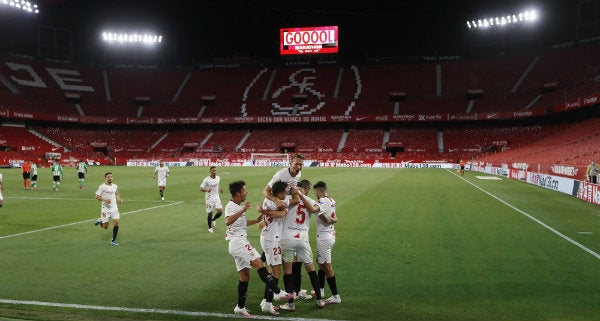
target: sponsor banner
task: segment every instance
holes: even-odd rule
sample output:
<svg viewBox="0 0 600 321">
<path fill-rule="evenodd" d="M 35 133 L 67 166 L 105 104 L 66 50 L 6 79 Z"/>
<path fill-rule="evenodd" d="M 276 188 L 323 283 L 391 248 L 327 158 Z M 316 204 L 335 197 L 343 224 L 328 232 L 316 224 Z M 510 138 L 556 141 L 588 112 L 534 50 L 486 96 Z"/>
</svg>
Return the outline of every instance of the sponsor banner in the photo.
<svg viewBox="0 0 600 321">
<path fill-rule="evenodd" d="M 417 116 L 418 115 L 410 114 L 399 114 L 397 115 L 392 115 L 392 119 L 395 121 L 412 121 L 416 120 Z"/>
<path fill-rule="evenodd" d="M 79 117 L 77 116 L 59 115 L 55 116 L 57 117 L 56 120 L 60 122 L 79 122 Z"/>
<path fill-rule="evenodd" d="M 508 177 L 509 175 L 509 170 L 506 168 L 500 168 L 496 167 L 495 169 L 494 167 L 493 174 L 500 176 L 503 176 Z"/>
<path fill-rule="evenodd" d="M 519 174 L 520 170 L 514 169 L 509 169 L 509 174 L 508 176 L 510 179 L 519 180 Z"/>
<path fill-rule="evenodd" d="M 599 102 L 599 98 L 598 95 L 591 95 L 593 96 L 588 96 L 584 97 L 582 102 L 582 106 L 590 106 L 598 103 Z"/>
<path fill-rule="evenodd" d="M 8 163 L 9 163 L 10 167 L 21 167 L 21 165 L 26 161 L 22 160 L 18 160 L 10 159 Z"/>
<path fill-rule="evenodd" d="M 526 182 L 535 185 L 549 189 L 562 192 L 567 194 L 571 194 L 573 189 L 574 180 L 569 178 L 557 176 L 542 174 L 538 173 L 528 172 Z"/>
<path fill-rule="evenodd" d="M 199 123 L 199 118 L 197 117 L 179 117 L 178 120 L 179 123 L 184 124 L 190 124 Z"/>
<path fill-rule="evenodd" d="M 472 114 L 448 114 L 447 116 L 449 121 L 455 121 L 474 120 L 478 120 L 478 114 L 476 113 Z"/>
<path fill-rule="evenodd" d="M 495 113 L 491 114 L 415 114 L 381 115 L 348 116 L 344 115 L 312 116 L 242 116 L 220 117 L 147 117 L 106 117 L 50 114 L 26 112 L 18 112 L 7 110 L 0 110 L 0 117 L 8 118 L 29 119 L 57 122 L 75 122 L 95 124 L 140 124 L 144 125 L 157 124 L 163 125 L 178 124 L 260 124 L 265 123 L 269 124 L 276 123 L 329 123 L 376 122 L 428 122 L 451 121 L 475 121 L 483 119 L 513 119 L 539 116 L 544 115 L 544 110 L 539 110 Z M 494 117 L 485 118 L 491 115 Z"/>
<path fill-rule="evenodd" d="M 536 115 L 534 113 L 534 111 L 516 111 L 514 112 L 513 113 L 513 118 L 534 117 L 532 116 Z"/>
<path fill-rule="evenodd" d="M 439 168 L 450 169 L 454 169 L 455 165 L 456 164 L 450 163 L 400 163 L 402 164 L 402 168 L 434 168 L 441 169 Z"/>
<path fill-rule="evenodd" d="M 440 114 L 421 114 L 417 115 L 417 121 L 441 121 L 446 118 L 444 117 Z"/>
<path fill-rule="evenodd" d="M 135 118 L 127 117 L 127 119 L 126 123 L 129 124 L 153 124 L 153 118 Z"/>
<path fill-rule="evenodd" d="M 513 179 L 518 179 L 534 185 L 564 193 L 578 198 L 584 201 L 598 205 L 600 205 L 600 185 L 565 177 L 549 175 L 538 173 L 522 171 L 511 169 L 509 176 Z M 487 167 L 475 166 L 474 165 L 473 170 L 487 173 L 496 171 L 497 167 L 485 166 Z"/>
<path fill-rule="evenodd" d="M 135 167 L 136 166 L 151 166 L 150 163 L 151 162 L 147 160 L 143 160 L 133 159 L 131 160 L 127 160 L 126 165 L 127 166 Z"/>
<path fill-rule="evenodd" d="M 581 107 L 581 98 L 578 98 L 576 99 L 565 101 L 564 106 L 564 111 L 567 111 L 573 109 L 577 109 Z"/>
<path fill-rule="evenodd" d="M 178 118 L 174 117 L 166 118 L 158 117 L 160 118 L 156 118 L 156 124 L 175 124 L 179 122 Z"/>
<path fill-rule="evenodd" d="M 13 111 L 12 113 L 12 117 L 14 118 L 18 118 L 33 119 L 35 118 L 33 113 L 26 112 L 22 112 L 16 111 L 18 112 Z M 39 118 L 41 118 L 40 116 Z"/>
<path fill-rule="evenodd" d="M 596 184 L 589 183 L 584 181 L 578 181 L 577 186 L 573 190 L 573 195 L 580 199 L 590 203 L 600 205 L 600 185 Z"/>
<path fill-rule="evenodd" d="M 525 163 L 512 163 L 512 168 L 517 169 L 523 170 L 527 170 L 529 168 L 529 164 Z"/>
<path fill-rule="evenodd" d="M 500 118 L 500 114 L 498 113 L 488 113 L 484 114 L 483 120 L 484 119 L 490 120 L 493 119 L 498 119 Z"/>
<path fill-rule="evenodd" d="M 558 175 L 570 177 L 576 177 L 578 174 L 578 168 L 574 167 L 575 166 L 559 165 L 552 165 L 551 168 L 552 173 Z"/>
<path fill-rule="evenodd" d="M 329 122 L 349 122 L 353 120 L 354 118 L 354 121 L 361 121 L 366 119 L 368 117 L 357 117 L 353 118 L 352 116 L 341 115 L 339 116 L 328 116 L 327 118 Z"/>
<path fill-rule="evenodd" d="M 319 159 L 305 160 L 305 166 L 331 167 L 358 168 L 408 168 L 431 169 L 453 169 L 456 164 L 450 163 L 408 163 L 392 160 L 380 161 L 376 159 L 364 160 Z M 162 159 L 169 166 L 254 166 L 258 164 L 250 159 L 222 159 L 216 158 L 207 158 L 203 159 L 193 158 Z M 126 161 L 127 166 L 158 166 L 159 160 L 151 159 L 130 159 Z"/>
</svg>

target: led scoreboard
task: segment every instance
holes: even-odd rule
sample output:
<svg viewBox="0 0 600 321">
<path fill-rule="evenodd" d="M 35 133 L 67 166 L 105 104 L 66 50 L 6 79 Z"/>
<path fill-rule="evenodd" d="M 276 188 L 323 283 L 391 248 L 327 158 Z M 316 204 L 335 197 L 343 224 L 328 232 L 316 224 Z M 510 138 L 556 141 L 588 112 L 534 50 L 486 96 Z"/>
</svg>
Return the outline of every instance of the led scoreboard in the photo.
<svg viewBox="0 0 600 321">
<path fill-rule="evenodd" d="M 324 26 L 322 27 L 284 28 L 280 30 L 280 55 L 286 55 L 313 54 L 319 54 L 338 53 L 338 26 Z"/>
</svg>

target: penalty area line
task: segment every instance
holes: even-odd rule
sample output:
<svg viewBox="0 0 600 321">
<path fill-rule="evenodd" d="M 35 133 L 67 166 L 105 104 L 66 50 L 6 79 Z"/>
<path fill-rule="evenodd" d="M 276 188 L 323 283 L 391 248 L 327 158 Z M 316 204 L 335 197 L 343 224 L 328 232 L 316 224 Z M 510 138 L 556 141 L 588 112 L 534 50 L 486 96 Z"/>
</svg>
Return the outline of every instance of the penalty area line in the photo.
<svg viewBox="0 0 600 321">
<path fill-rule="evenodd" d="M 34 233 L 57 229 L 65 227 L 85 223 L 96 220 L 94 219 L 91 220 L 86 220 L 75 222 L 59 225 L 54 226 L 41 229 L 24 232 L 9 235 L 1 236 L 0 235 L 0 239 L 4 239 L 12 237 L 20 236 Z M 179 202 L 175 202 L 167 204 L 145 208 L 124 213 L 119 214 L 121 215 L 125 215 L 137 213 L 141 212 L 160 208 L 169 206 L 178 205 L 185 202 L 181 201 Z"/>
<path fill-rule="evenodd" d="M 230 318 L 234 317 L 239 318 L 243 318 L 235 314 L 216 313 L 193 311 L 189 311 L 165 309 L 130 308 L 124 307 L 104 306 L 60 303 L 36 301 L 24 301 L 18 300 L 0 299 L 0 303 L 19 305 L 28 305 L 54 307 L 92 310 L 129 312 L 144 313 L 165 314 L 191 316 L 209 317 Z M 304 321 L 345 321 L 343 320 L 318 319 L 306 318 L 299 318 L 295 317 L 291 318 L 281 317 L 276 317 L 265 315 L 253 315 L 253 319 L 272 320 Z"/>
</svg>

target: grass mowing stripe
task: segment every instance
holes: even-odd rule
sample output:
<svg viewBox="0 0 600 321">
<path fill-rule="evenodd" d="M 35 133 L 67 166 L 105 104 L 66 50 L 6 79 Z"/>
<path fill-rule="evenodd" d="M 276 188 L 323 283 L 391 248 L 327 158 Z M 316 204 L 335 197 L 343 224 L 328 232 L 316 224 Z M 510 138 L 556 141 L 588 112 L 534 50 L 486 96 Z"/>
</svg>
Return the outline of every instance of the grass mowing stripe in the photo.
<svg viewBox="0 0 600 321">
<path fill-rule="evenodd" d="M 40 232 L 50 230 L 61 228 L 78 224 L 90 222 L 90 220 L 85 220 L 83 221 L 73 222 L 71 223 L 54 226 L 41 229 L 24 232 L 9 235 L 1 236 L 0 235 L 0 239 L 2 239 L 19 236 Z M 182 201 L 180 202 L 176 202 L 159 206 L 155 206 L 147 208 L 132 211 L 119 214 L 121 215 L 125 215 L 160 208 L 180 204 L 185 202 Z M 95 219 L 91 220 L 94 221 Z"/>
<path fill-rule="evenodd" d="M 580 243 L 561 233 L 552 227 L 531 215 L 520 209 L 512 205 L 495 195 L 485 190 L 481 187 L 471 182 L 451 171 L 449 172 L 456 176 L 461 178 L 464 181 L 483 192 L 507 206 L 521 214 L 537 223 L 543 227 L 567 241 L 578 247 L 598 259 L 600 259 L 600 254 L 593 251 Z"/>
<path fill-rule="evenodd" d="M 36 301 L 26 301 L 14 300 L 0 299 L 0 303 L 20 305 L 26 305 L 47 306 L 64 308 L 87 309 L 93 310 L 116 311 L 146 313 L 169 314 L 191 316 L 216 317 L 223 318 L 229 318 L 233 317 L 240 318 L 244 317 L 233 314 L 215 313 L 189 311 L 174 310 L 164 309 L 153 309 L 135 308 L 117 307 L 93 305 L 71 304 Z M 292 318 L 284 317 L 276 317 L 264 315 L 255 315 L 251 318 L 255 319 L 274 320 L 305 321 L 334 321 L 329 319 L 300 318 L 296 317 Z M 337 321 L 348 321 L 346 320 L 334 320 Z"/>
</svg>

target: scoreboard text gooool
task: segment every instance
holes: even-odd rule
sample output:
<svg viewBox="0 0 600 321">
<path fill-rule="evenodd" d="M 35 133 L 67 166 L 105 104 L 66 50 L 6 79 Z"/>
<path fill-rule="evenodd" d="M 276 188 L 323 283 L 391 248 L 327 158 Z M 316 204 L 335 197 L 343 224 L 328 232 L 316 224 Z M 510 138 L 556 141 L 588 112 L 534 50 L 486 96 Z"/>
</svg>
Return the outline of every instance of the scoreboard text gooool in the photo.
<svg viewBox="0 0 600 321">
<path fill-rule="evenodd" d="M 325 26 L 323 27 L 314 27 L 288 28 L 280 29 L 280 55 L 313 54 L 338 53 L 338 26 Z"/>
</svg>

